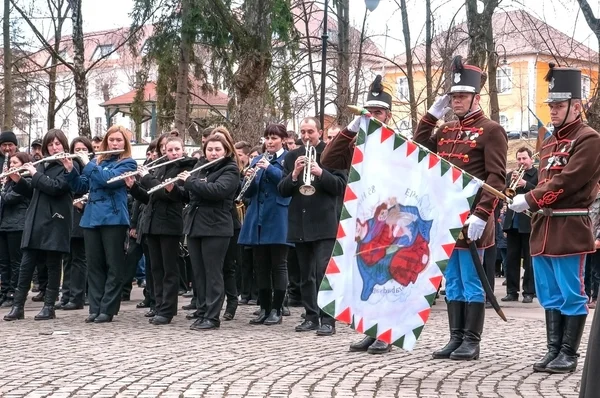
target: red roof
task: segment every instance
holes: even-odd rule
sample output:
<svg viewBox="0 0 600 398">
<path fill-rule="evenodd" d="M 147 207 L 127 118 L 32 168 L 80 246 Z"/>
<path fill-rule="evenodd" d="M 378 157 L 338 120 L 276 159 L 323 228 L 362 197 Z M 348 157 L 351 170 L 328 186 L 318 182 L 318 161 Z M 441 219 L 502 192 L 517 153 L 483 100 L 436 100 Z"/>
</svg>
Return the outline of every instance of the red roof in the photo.
<svg viewBox="0 0 600 398">
<path fill-rule="evenodd" d="M 190 101 L 192 105 L 206 105 L 208 104 L 217 107 L 223 107 L 228 105 L 229 97 L 224 93 L 218 90 L 216 94 L 203 94 L 198 86 L 190 90 Z M 129 105 L 133 103 L 136 94 L 136 90 L 132 90 L 132 91 L 110 99 L 99 105 L 103 107 L 122 105 Z M 150 82 L 145 85 L 144 94 L 145 102 L 156 102 L 156 83 Z"/>
</svg>

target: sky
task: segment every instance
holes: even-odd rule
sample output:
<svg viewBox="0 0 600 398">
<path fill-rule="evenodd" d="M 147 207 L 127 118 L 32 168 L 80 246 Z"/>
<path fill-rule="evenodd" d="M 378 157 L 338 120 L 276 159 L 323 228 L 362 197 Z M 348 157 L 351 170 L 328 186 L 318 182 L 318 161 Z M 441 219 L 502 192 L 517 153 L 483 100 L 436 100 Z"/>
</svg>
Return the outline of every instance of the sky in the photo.
<svg viewBox="0 0 600 398">
<path fill-rule="evenodd" d="M 523 9 L 535 16 L 598 51 L 598 43 L 580 12 L 576 0 L 501 0 L 499 8 L 503 10 Z M 398 4 L 400 0 L 380 0 L 379 6 L 367 15 L 366 30 L 367 34 L 385 53 L 389 57 L 403 53 L 404 47 L 401 18 Z M 130 22 L 129 14 L 133 6 L 133 0 L 83 0 L 84 32 L 88 32 L 128 26 Z M 457 23 L 463 22 L 466 18 L 464 10 L 464 0 L 431 0 L 436 32 L 444 31 L 455 14 Z M 412 46 L 424 40 L 425 7 L 423 0 L 407 0 L 408 12 L 410 22 Z M 350 16 L 351 24 L 360 29 L 366 8 L 363 0 L 350 0 Z M 597 16 L 600 16 L 600 0 L 589 0 Z M 47 29 L 49 25 L 44 19 L 36 20 L 36 25 Z M 39 48 L 32 38 L 31 45 Z M 23 3 L 32 2 L 36 0 L 22 0 Z M 29 28 L 22 26 L 25 33 Z M 330 6 L 333 1 L 329 0 Z"/>
</svg>

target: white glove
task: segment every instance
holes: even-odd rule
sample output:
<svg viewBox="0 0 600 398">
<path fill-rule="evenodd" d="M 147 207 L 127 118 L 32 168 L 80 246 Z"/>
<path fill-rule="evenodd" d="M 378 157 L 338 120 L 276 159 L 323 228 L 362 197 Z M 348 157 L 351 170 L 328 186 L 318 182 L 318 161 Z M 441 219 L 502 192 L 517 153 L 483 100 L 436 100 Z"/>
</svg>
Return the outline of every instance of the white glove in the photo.
<svg viewBox="0 0 600 398">
<path fill-rule="evenodd" d="M 441 119 L 451 108 L 449 107 L 451 98 L 447 93 L 444 96 L 438 97 L 434 103 L 427 112 L 438 119 Z"/>
<path fill-rule="evenodd" d="M 513 210 L 514 212 L 521 213 L 529 209 L 530 207 L 525 198 L 525 194 L 519 194 L 512 199 L 512 203 L 508 204 L 509 209 Z"/>
<path fill-rule="evenodd" d="M 84 166 L 88 164 L 89 162 L 89 157 L 88 153 L 84 151 L 79 151 L 81 152 L 77 152 L 77 156 L 79 157 Z"/>
<path fill-rule="evenodd" d="M 468 229 L 467 234 L 469 240 L 474 241 L 480 239 L 483 234 L 485 228 L 487 224 L 487 221 L 482 220 L 478 217 L 473 214 L 466 221 L 465 225 L 468 225 Z"/>
<path fill-rule="evenodd" d="M 347 127 L 347 129 L 349 132 L 358 133 L 358 132 L 360 128 L 360 124 L 362 117 L 363 116 L 356 116 L 350 123 Z"/>
</svg>

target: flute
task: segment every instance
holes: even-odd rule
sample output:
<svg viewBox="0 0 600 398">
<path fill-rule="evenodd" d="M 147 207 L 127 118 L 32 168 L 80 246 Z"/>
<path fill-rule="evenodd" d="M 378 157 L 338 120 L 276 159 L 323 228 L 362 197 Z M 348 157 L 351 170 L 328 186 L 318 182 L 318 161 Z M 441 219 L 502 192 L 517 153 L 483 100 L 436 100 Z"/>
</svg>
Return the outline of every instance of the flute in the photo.
<svg viewBox="0 0 600 398">
<path fill-rule="evenodd" d="M 125 179 L 125 178 L 134 176 L 139 174 L 142 170 L 141 166 L 138 170 L 130 172 L 127 172 L 119 176 L 114 177 L 108 180 L 107 183 L 108 184 Z M 180 160 L 181 158 L 176 158 L 178 159 L 169 160 L 169 161 L 154 165 L 150 167 L 148 167 L 144 168 L 148 171 Z"/>
<path fill-rule="evenodd" d="M 149 166 L 154 164 L 154 163 L 158 162 L 163 159 L 167 157 L 167 155 L 164 155 L 150 162 L 143 166 L 148 167 L 149 167 Z"/>
<path fill-rule="evenodd" d="M 177 176 L 167 179 L 160 184 L 153 187 L 147 191 L 149 195 L 169 185 L 170 184 L 175 182 L 181 178 Z M 224 159 L 224 157 L 220 157 L 216 159 L 200 166 L 189 171 L 190 174 L 204 169 Z"/>
<path fill-rule="evenodd" d="M 80 203 L 82 203 L 86 202 L 89 198 L 89 194 L 84 194 L 82 197 L 78 198 L 73 201 L 73 205 Z"/>
</svg>

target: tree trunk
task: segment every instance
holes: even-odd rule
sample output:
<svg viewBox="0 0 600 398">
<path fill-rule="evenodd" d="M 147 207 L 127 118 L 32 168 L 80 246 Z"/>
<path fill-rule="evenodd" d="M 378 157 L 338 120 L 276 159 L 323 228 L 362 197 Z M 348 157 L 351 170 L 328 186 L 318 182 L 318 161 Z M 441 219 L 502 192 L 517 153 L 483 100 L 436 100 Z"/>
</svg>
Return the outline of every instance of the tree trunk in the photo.
<svg viewBox="0 0 600 398">
<path fill-rule="evenodd" d="M 181 136 L 185 137 L 188 117 L 189 79 L 189 74 L 190 56 L 192 52 L 192 48 L 194 39 L 194 31 L 191 27 L 190 15 L 191 3 L 192 0 L 182 0 L 181 5 L 181 41 L 179 55 L 179 59 L 177 75 L 177 89 L 175 101 L 175 106 L 174 119 L 175 129 L 179 132 Z"/>
<path fill-rule="evenodd" d="M 338 61 L 336 73 L 337 77 L 336 89 L 337 93 L 336 100 L 338 119 L 338 123 L 345 126 L 349 122 L 351 115 L 348 108 L 350 104 L 350 50 L 349 27 L 349 0 L 341 0 L 337 2 L 338 48 L 337 55 Z"/>
<path fill-rule="evenodd" d="M 500 0 L 483 0 L 484 7 L 483 11 L 480 15 L 477 10 L 477 6 L 478 0 L 465 0 L 467 13 L 467 23 L 469 39 L 468 52 L 468 60 L 471 65 L 475 65 L 484 70 L 488 56 L 495 48 L 488 48 L 487 37 L 488 27 L 492 27 L 492 16 Z"/>
<path fill-rule="evenodd" d="M 3 41 L 4 45 L 3 52 L 4 52 L 3 57 L 4 88 L 3 107 L 4 112 L 2 124 L 2 130 L 12 130 L 14 124 L 13 117 L 13 98 L 12 75 L 12 54 L 10 34 L 10 0 L 4 0 L 3 29 Z"/>
<path fill-rule="evenodd" d="M 487 48 L 492 49 L 489 56 L 487 66 L 487 80 L 489 97 L 490 115 L 490 119 L 498 123 L 500 122 L 500 112 L 498 96 L 498 91 L 496 78 L 497 74 L 498 56 L 497 52 L 494 49 L 495 45 L 492 26 L 490 23 L 486 30 L 486 36 Z"/>
<path fill-rule="evenodd" d="M 425 0 L 426 10 L 426 16 L 425 27 L 426 31 L 425 44 L 425 67 L 426 89 L 426 109 L 428 109 L 432 106 L 435 99 L 433 92 L 432 60 L 432 46 L 433 40 L 432 31 L 431 8 L 431 0 Z"/>
<path fill-rule="evenodd" d="M 60 53 L 60 48 L 62 37 L 62 28 L 70 7 L 68 5 L 64 11 L 63 10 L 64 1 L 54 2 L 49 1 L 47 6 L 56 8 L 57 19 L 53 21 L 54 27 L 54 41 L 53 46 L 54 52 L 51 52 L 51 59 L 52 65 L 48 72 L 48 98 L 47 121 L 47 126 L 48 130 L 55 128 L 57 108 L 56 107 L 57 97 L 56 93 L 57 75 L 57 70 L 59 61 L 55 54 Z"/>
<path fill-rule="evenodd" d="M 404 42 L 405 42 L 407 82 L 408 82 L 411 125 L 412 131 L 414 132 L 418 124 L 417 113 L 417 106 L 414 88 L 413 66 L 412 55 L 412 49 L 411 45 L 409 23 L 407 11 L 406 0 L 400 0 L 401 9 L 403 30 Z"/>
<path fill-rule="evenodd" d="M 305 26 L 306 44 L 307 48 L 306 48 L 308 60 L 309 75 L 308 76 L 313 92 L 311 97 L 313 98 L 314 102 L 314 115 L 317 115 L 319 111 L 319 104 L 317 92 L 317 86 L 315 78 L 316 74 L 314 70 L 313 57 L 312 39 L 310 30 L 310 26 L 309 22 L 312 17 L 312 11 L 313 7 L 311 2 L 311 13 L 309 14 L 306 7 L 306 1 L 302 0 L 301 3 L 303 9 L 303 13 L 305 20 L 304 22 Z"/>
<path fill-rule="evenodd" d="M 589 98 L 588 103 L 591 106 L 585 111 L 587 122 L 591 127 L 600 132 L 600 83 L 597 79 L 591 98 Z M 596 18 L 587 0 L 577 0 L 580 6 L 582 13 L 587 21 L 588 25 L 595 35 L 600 46 L 600 19 Z M 600 56 L 599 54 L 598 65 L 600 68 Z"/>
<path fill-rule="evenodd" d="M 88 91 L 85 64 L 84 45 L 82 26 L 81 0 L 68 0 L 72 10 L 73 35 L 72 36 L 74 57 L 73 58 L 73 75 L 75 87 L 76 109 L 79 131 L 79 135 L 91 138 L 91 132 L 88 103 Z"/>
</svg>

